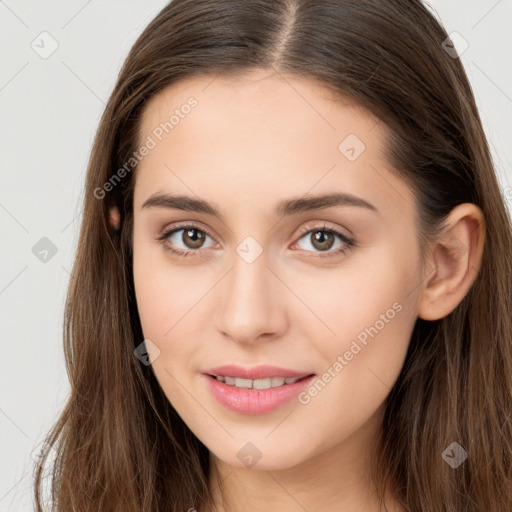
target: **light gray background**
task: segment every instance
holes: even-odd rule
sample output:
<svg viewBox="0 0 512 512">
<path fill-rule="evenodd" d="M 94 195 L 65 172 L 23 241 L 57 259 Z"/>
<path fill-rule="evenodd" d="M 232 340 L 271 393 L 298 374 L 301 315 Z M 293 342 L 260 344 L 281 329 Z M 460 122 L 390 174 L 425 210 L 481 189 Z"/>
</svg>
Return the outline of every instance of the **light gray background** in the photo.
<svg viewBox="0 0 512 512">
<path fill-rule="evenodd" d="M 0 0 L 0 141 L 1 155 L 0 210 L 1 241 L 0 308 L 3 336 L 0 363 L 0 512 L 32 511 L 32 452 L 41 442 L 62 408 L 69 389 L 62 348 L 62 317 L 64 300 L 81 220 L 81 205 L 87 160 L 97 125 L 122 63 L 135 39 L 167 1 L 76 0 L 46 1 Z M 512 30 L 512 0 L 430 0 L 449 33 L 457 31 L 469 45 L 461 57 L 471 81 L 493 153 L 500 182 L 509 206 L 512 201 L 512 130 L 509 123 L 512 118 Z M 44 263 L 33 254 L 32 248 L 43 237 L 50 238 L 58 252 Z M 39 45 L 39 52 L 50 48 L 49 36 L 39 36 L 45 30 L 58 42 L 58 49 L 45 60 L 30 45 Z"/>
</svg>

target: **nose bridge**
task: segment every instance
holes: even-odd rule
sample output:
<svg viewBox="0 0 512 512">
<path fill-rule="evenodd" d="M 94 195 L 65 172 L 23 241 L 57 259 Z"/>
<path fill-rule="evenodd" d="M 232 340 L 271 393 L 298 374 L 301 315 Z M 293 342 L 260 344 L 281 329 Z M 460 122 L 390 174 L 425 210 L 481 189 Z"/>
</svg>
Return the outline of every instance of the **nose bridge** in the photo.
<svg viewBox="0 0 512 512">
<path fill-rule="evenodd" d="M 279 303 L 279 293 L 277 279 L 267 267 L 270 263 L 266 253 L 254 240 L 246 239 L 237 247 L 233 259 L 233 267 L 229 277 L 224 284 L 223 298 L 221 302 L 220 323 L 217 327 L 222 332 L 236 341 L 242 341 L 249 342 L 256 339 L 262 334 L 276 334 L 283 326 L 284 316 Z"/>
</svg>

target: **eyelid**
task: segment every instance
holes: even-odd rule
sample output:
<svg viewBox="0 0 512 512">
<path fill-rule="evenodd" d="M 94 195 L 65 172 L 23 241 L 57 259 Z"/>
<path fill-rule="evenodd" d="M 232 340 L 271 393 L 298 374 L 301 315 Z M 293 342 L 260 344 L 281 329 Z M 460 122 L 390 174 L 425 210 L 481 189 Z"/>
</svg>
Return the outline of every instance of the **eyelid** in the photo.
<svg viewBox="0 0 512 512">
<path fill-rule="evenodd" d="M 299 229 L 293 236 L 299 238 L 303 235 L 311 231 L 316 229 L 321 230 L 323 229 L 328 230 L 332 230 L 338 232 L 343 236 L 350 240 L 355 239 L 351 232 L 344 228 L 339 227 L 334 225 L 329 225 L 328 221 L 322 221 L 313 221 L 313 225 L 307 224 Z M 344 234 L 343 230 L 349 232 Z"/>
<path fill-rule="evenodd" d="M 213 236 L 209 229 L 199 221 L 194 220 L 192 221 L 178 221 L 160 230 L 162 234 L 178 230 L 181 228 L 185 228 L 196 227 L 203 231 L 215 241 L 218 243 L 215 236 Z M 300 237 L 312 230 L 317 229 L 324 229 L 328 230 L 331 229 L 338 232 L 342 231 L 344 229 L 333 225 L 330 226 L 328 221 L 314 221 L 313 225 L 307 223 L 292 235 L 293 238 Z M 348 239 L 353 239 L 354 237 L 351 232 L 345 233 L 341 232 L 340 234 L 344 236 Z"/>
<path fill-rule="evenodd" d="M 197 228 L 205 233 L 216 242 L 218 243 L 216 239 L 207 227 L 199 221 L 192 220 L 194 221 L 178 221 L 169 225 L 161 229 L 161 234 L 167 233 L 169 234 L 172 232 L 187 228 Z"/>
</svg>

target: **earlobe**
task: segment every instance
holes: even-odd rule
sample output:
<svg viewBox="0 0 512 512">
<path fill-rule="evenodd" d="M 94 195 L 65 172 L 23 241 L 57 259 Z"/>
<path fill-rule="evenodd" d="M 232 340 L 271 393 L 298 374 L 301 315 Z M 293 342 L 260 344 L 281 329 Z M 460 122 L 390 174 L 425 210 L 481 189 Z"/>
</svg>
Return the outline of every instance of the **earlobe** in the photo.
<svg viewBox="0 0 512 512">
<path fill-rule="evenodd" d="M 120 214 L 118 209 L 115 205 L 110 208 L 110 214 L 109 221 L 110 219 L 110 224 L 115 231 L 119 230 L 120 224 Z"/>
<path fill-rule="evenodd" d="M 427 267 L 434 269 L 422 288 L 418 308 L 418 316 L 425 320 L 437 320 L 446 316 L 453 311 L 469 291 L 478 273 L 482 258 L 485 235 L 485 222 L 483 214 L 479 207 L 471 203 L 464 203 L 453 209 L 448 218 L 446 227 L 431 250 Z"/>
</svg>

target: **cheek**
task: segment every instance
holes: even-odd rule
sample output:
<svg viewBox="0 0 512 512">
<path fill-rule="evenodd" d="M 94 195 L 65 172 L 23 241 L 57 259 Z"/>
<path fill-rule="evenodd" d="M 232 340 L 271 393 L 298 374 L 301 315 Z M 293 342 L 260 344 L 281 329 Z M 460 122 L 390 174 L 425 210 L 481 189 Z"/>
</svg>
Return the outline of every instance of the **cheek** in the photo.
<svg viewBox="0 0 512 512">
<path fill-rule="evenodd" d="M 134 240 L 133 269 L 136 300 L 142 327 L 145 337 L 153 337 L 157 340 L 164 340 L 171 337 L 174 327 L 200 299 L 204 281 L 198 278 L 197 271 L 190 268 L 182 267 L 172 263 L 163 246 L 140 239 L 135 229 Z"/>
<path fill-rule="evenodd" d="M 169 263 L 165 264 L 165 255 L 155 256 L 160 250 L 146 250 L 141 246 L 140 251 L 135 244 L 133 268 L 136 301 L 144 338 L 152 341 L 158 348 L 157 357 L 152 360 L 151 369 L 170 403 L 178 410 L 185 411 L 190 407 L 190 398 L 181 387 L 187 380 L 194 354 L 199 351 L 199 336 L 193 332 L 198 324 L 203 324 L 204 320 L 199 321 L 197 316 L 199 309 L 197 305 L 201 298 L 201 281 L 178 267 L 172 267 Z"/>
<path fill-rule="evenodd" d="M 312 322 L 311 330 L 306 336 L 309 340 L 318 340 L 311 349 L 312 357 L 324 365 L 318 365 L 319 376 L 299 399 L 304 406 L 302 421 L 306 423 L 316 418 L 330 417 L 318 439 L 312 440 L 327 450 L 333 441 L 349 437 L 369 420 L 383 404 L 401 372 L 417 315 L 410 283 L 414 281 L 412 268 L 402 267 L 396 259 L 381 257 L 379 266 L 371 266 L 367 272 L 356 271 L 346 272 L 336 285 L 331 281 L 318 289 L 321 293 L 308 296 L 311 309 L 318 312 L 323 321 L 334 333 L 330 332 L 319 322 Z M 318 335 L 319 329 L 323 332 L 322 336 Z"/>
<path fill-rule="evenodd" d="M 404 360 L 417 316 L 416 297 L 413 284 L 419 277 L 416 273 L 416 262 L 413 258 L 407 259 L 390 246 L 374 252 L 372 256 L 342 267 L 338 270 L 332 270 L 326 279 L 310 276 L 302 276 L 296 293 L 302 297 L 307 297 L 307 305 L 314 315 L 307 313 L 308 321 L 299 322 L 306 331 L 305 338 L 318 341 L 315 350 L 324 362 L 326 369 L 335 363 L 339 355 L 343 357 L 343 372 L 346 378 L 352 379 L 355 386 L 368 387 L 368 376 L 379 385 L 378 378 L 391 387 L 399 373 Z M 379 377 L 372 376 L 372 371 Z"/>
<path fill-rule="evenodd" d="M 415 261 L 402 257 L 388 246 L 359 258 L 348 261 L 337 268 L 317 270 L 301 273 L 300 277 L 288 270 L 281 269 L 286 280 L 294 282 L 294 289 L 300 297 L 305 298 L 304 302 L 316 315 L 318 319 L 324 322 L 324 333 L 339 337 L 355 336 L 358 332 L 379 319 L 379 315 L 392 308 L 395 302 L 403 303 L 414 301 L 413 292 L 414 288 L 413 284 L 417 279 Z"/>
<path fill-rule="evenodd" d="M 136 301 L 144 338 L 152 341 L 159 349 L 158 357 L 152 362 L 152 368 L 158 381 L 173 405 L 180 396 L 180 387 L 178 383 L 183 383 L 191 372 L 197 372 L 194 363 L 197 353 L 205 353 L 205 347 L 201 347 L 201 341 L 204 337 L 204 329 L 211 317 L 204 307 L 207 303 L 205 299 L 209 289 L 213 287 L 217 278 L 204 266 L 180 266 L 172 262 L 162 246 L 152 247 L 147 242 L 138 244 L 134 236 L 133 270 Z"/>
</svg>

